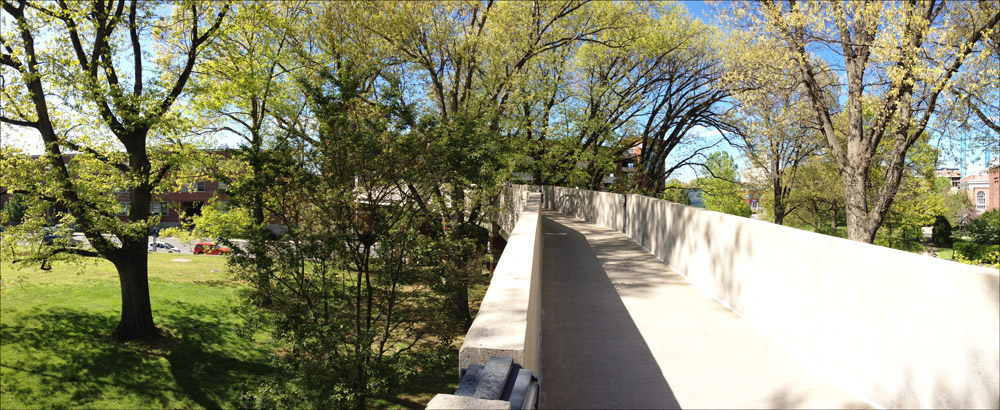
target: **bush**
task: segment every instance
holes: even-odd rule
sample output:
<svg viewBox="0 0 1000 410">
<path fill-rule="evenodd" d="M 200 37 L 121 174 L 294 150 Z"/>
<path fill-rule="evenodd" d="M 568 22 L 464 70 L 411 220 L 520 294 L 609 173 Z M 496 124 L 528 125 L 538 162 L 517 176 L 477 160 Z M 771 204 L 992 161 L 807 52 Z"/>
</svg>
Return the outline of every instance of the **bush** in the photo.
<svg viewBox="0 0 1000 410">
<path fill-rule="evenodd" d="M 954 251 L 957 259 L 959 257 L 969 260 L 984 263 L 996 264 L 1000 263 L 1000 245 L 984 245 L 975 243 L 963 242 L 955 243 Z"/>
<path fill-rule="evenodd" d="M 935 219 L 932 235 L 932 242 L 936 247 L 945 248 L 950 248 L 953 246 L 952 231 L 952 226 L 946 217 L 942 215 L 938 215 Z"/>
<path fill-rule="evenodd" d="M 0 225 L 18 225 L 23 221 L 27 206 L 24 200 L 20 194 L 13 194 L 0 212 Z"/>
<path fill-rule="evenodd" d="M 994 209 L 984 213 L 980 216 L 972 221 L 968 225 L 968 230 L 974 242 L 981 245 L 1000 245 L 1000 209 Z"/>
</svg>

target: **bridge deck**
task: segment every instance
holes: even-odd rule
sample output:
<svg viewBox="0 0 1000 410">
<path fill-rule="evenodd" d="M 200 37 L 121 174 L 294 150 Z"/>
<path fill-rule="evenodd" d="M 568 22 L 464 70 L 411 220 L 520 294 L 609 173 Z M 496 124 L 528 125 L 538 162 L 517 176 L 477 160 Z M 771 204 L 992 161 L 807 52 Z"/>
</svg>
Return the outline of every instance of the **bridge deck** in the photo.
<svg viewBox="0 0 1000 410">
<path fill-rule="evenodd" d="M 543 214 L 542 336 L 541 343 L 541 408 L 866 408 L 870 406 L 812 373 L 788 353 L 716 301 L 704 295 L 678 274 L 623 234 L 545 210 Z"/>
</svg>

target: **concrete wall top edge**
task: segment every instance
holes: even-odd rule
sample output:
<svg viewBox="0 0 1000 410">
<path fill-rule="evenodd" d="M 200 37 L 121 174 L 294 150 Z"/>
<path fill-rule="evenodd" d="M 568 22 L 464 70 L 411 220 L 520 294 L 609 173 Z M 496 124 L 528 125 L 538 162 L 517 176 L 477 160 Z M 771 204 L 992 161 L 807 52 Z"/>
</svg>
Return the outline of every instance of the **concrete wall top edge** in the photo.
<svg viewBox="0 0 1000 410">
<path fill-rule="evenodd" d="M 803 230 L 770 222 L 752 219 L 663 200 L 634 194 L 628 194 L 631 200 L 635 199 L 666 204 L 683 208 L 690 211 L 716 215 L 725 221 L 748 224 L 755 229 L 764 229 L 778 232 L 779 234 L 795 236 L 812 241 L 817 247 L 827 243 L 834 249 L 867 253 L 883 253 L 880 256 L 896 260 L 900 258 L 909 259 L 909 262 L 934 265 L 940 272 L 950 274 L 958 272 L 1000 276 L 1000 270 L 950 261 L 929 256 L 885 247 Z"/>
<path fill-rule="evenodd" d="M 459 368 L 466 368 L 471 365 L 485 365 L 491 356 L 513 356 L 516 362 L 526 368 L 535 367 L 530 364 L 532 349 L 528 344 L 535 339 L 530 336 L 532 318 L 531 299 L 533 282 L 532 277 L 538 274 L 535 268 L 540 257 L 536 244 L 540 234 L 540 221 L 538 213 L 542 194 L 535 192 L 528 192 L 510 234 L 508 242 L 499 260 L 479 311 L 468 332 L 459 353 Z M 524 186 L 514 186 L 515 191 L 524 191 Z"/>
</svg>

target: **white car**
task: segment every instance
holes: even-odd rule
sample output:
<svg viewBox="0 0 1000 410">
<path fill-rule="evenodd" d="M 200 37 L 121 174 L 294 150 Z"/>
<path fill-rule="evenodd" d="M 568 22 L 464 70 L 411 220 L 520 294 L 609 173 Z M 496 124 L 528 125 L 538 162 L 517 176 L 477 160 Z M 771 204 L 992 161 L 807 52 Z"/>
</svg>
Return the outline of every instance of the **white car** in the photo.
<svg viewBox="0 0 1000 410">
<path fill-rule="evenodd" d="M 157 252 L 161 250 L 164 250 L 169 253 L 180 253 L 179 249 L 168 243 L 162 242 L 158 242 L 156 243 L 150 243 L 148 246 L 148 251 L 153 252 Z"/>
</svg>

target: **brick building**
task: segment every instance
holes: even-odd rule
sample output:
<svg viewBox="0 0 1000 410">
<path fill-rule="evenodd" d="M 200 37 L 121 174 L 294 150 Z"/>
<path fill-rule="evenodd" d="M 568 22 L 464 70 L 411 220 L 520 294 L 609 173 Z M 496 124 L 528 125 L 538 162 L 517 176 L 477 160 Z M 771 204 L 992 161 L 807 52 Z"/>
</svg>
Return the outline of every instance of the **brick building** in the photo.
<svg viewBox="0 0 1000 410">
<path fill-rule="evenodd" d="M 990 163 L 988 174 L 987 210 L 996 209 L 1000 208 L 1000 157 Z"/>
<path fill-rule="evenodd" d="M 160 227 L 175 227 L 181 224 L 181 213 L 188 217 L 200 214 L 200 208 L 215 196 L 219 202 L 225 202 L 229 200 L 224 191 L 226 184 L 221 182 L 210 180 L 196 181 L 192 186 L 181 187 L 181 191 L 155 195 L 150 204 L 150 211 L 152 215 L 161 214 Z M 120 192 L 116 194 L 120 206 L 123 211 L 128 208 L 130 194 L 126 192 Z"/>
<path fill-rule="evenodd" d="M 962 179 L 960 170 L 957 168 L 938 168 L 934 170 L 936 177 L 945 177 L 950 179 L 952 188 L 956 189 L 959 187 L 961 179 Z"/>
<path fill-rule="evenodd" d="M 181 212 L 187 216 L 200 215 L 200 208 L 206 204 L 211 198 L 216 197 L 218 201 L 223 202 L 229 201 L 224 192 L 227 184 L 217 181 L 207 179 L 196 182 L 190 186 L 183 187 L 177 192 L 154 195 L 150 205 L 151 215 L 161 215 L 160 227 L 172 227 L 181 225 Z M 126 192 L 109 192 L 109 195 L 115 195 L 122 211 L 120 216 L 125 219 L 130 200 L 130 194 Z M 0 208 L 2 210 L 13 194 L 0 186 Z M 63 155 L 63 163 L 69 163 L 75 155 Z M 33 159 L 37 159 L 41 157 L 34 154 Z M 221 152 L 223 156 L 228 157 L 227 153 Z"/>
<path fill-rule="evenodd" d="M 970 175 L 961 179 L 959 189 L 963 190 L 968 194 L 969 198 L 979 215 L 987 210 L 994 209 L 990 207 L 990 182 L 986 174 L 980 174 L 978 175 Z M 992 207 L 996 207 L 995 202 Z"/>
</svg>

